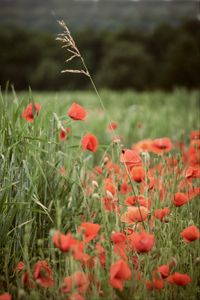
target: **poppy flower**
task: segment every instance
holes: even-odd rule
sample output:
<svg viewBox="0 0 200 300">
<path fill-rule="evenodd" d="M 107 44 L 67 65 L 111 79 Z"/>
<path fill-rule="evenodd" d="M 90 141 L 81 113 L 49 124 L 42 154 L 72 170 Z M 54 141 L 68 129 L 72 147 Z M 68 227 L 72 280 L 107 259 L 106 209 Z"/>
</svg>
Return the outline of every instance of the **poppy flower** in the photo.
<svg viewBox="0 0 200 300">
<path fill-rule="evenodd" d="M 65 129 L 63 128 L 61 129 L 59 133 L 59 140 L 61 141 L 65 141 L 67 137 L 71 130 L 69 127 Z"/>
<path fill-rule="evenodd" d="M 37 283 L 38 283 L 43 287 L 50 287 L 54 285 L 54 281 L 52 277 L 52 271 L 50 267 L 46 261 L 39 261 L 35 264 L 34 269 L 34 276 L 33 276 Z"/>
<path fill-rule="evenodd" d="M 133 249 L 139 253 L 143 253 L 148 252 L 153 248 L 155 241 L 154 235 L 144 231 L 140 233 L 133 233 L 128 237 L 132 247 L 133 247 Z"/>
<path fill-rule="evenodd" d="M 152 140 L 150 139 L 144 139 L 146 140 L 142 140 L 137 143 L 132 145 L 132 149 L 140 152 L 150 152 L 151 148 Z"/>
<path fill-rule="evenodd" d="M 176 272 L 174 274 L 170 275 L 167 279 L 170 284 L 175 284 L 179 286 L 185 286 L 189 284 L 192 280 L 187 274 L 183 274 Z"/>
<path fill-rule="evenodd" d="M 149 212 L 149 211 L 146 207 L 142 206 L 138 207 L 128 207 L 128 211 L 124 213 L 121 217 L 121 222 L 127 223 L 129 224 L 133 224 L 131 223 L 138 221 L 136 222 L 141 222 L 147 219 Z"/>
<path fill-rule="evenodd" d="M 131 277 L 131 271 L 129 267 L 126 262 L 123 261 L 125 260 L 120 259 L 112 265 L 110 269 L 110 282 L 111 286 L 117 289 L 122 290 L 123 290 L 124 281 L 129 280 Z"/>
<path fill-rule="evenodd" d="M 11 300 L 12 299 L 12 295 L 9 294 L 9 293 L 5 293 L 0 295 L 0 300 Z"/>
<path fill-rule="evenodd" d="M 78 231 L 79 232 L 83 230 L 84 238 L 85 238 L 84 240 L 86 243 L 94 239 L 97 235 L 100 229 L 100 225 L 99 224 L 89 223 L 91 222 L 86 222 L 84 223 L 83 223 L 79 226 Z"/>
<path fill-rule="evenodd" d="M 74 102 L 70 107 L 67 113 L 69 117 L 73 119 L 74 120 L 84 120 L 86 116 L 86 112 L 84 108 L 80 105 Z"/>
<path fill-rule="evenodd" d="M 85 299 L 82 295 L 75 293 L 77 294 L 72 294 L 69 299 L 70 300 L 85 300 Z"/>
<path fill-rule="evenodd" d="M 105 254 L 106 253 L 104 248 L 102 247 L 100 243 L 97 243 L 95 247 L 97 251 L 99 259 L 101 266 L 104 266 L 105 264 L 106 259 Z"/>
<path fill-rule="evenodd" d="M 36 103 L 30 103 L 24 110 L 22 113 L 22 118 L 24 119 L 28 122 L 33 122 L 35 117 L 40 111 L 41 107 L 40 104 Z"/>
<path fill-rule="evenodd" d="M 126 149 L 122 150 L 122 152 L 120 156 L 120 162 L 126 164 L 127 166 L 127 167 L 131 168 L 135 166 L 139 166 L 143 163 L 142 162 L 141 158 L 137 151 L 129 149 Z"/>
<path fill-rule="evenodd" d="M 64 281 L 62 285 L 61 290 L 64 294 L 71 292 L 73 287 L 77 289 L 79 293 L 83 293 L 88 289 L 89 285 L 89 280 L 87 276 L 83 272 L 79 271 L 77 271 L 72 275 L 68 277 L 64 278 Z"/>
<path fill-rule="evenodd" d="M 84 136 L 83 135 L 82 142 L 82 147 L 83 151 L 88 150 L 92 152 L 96 152 L 98 147 L 98 143 L 99 144 L 97 139 L 96 136 L 90 133 L 89 133 Z"/>
<path fill-rule="evenodd" d="M 163 138 L 161 138 L 153 140 L 151 144 L 151 151 L 156 154 L 162 154 L 166 152 L 169 152 L 171 149 L 173 145 L 172 144 L 171 140 L 169 138 L 165 137 Z"/>
<path fill-rule="evenodd" d="M 114 246 L 114 252 L 118 254 L 121 257 L 125 259 L 127 259 L 127 256 L 125 252 L 126 247 L 126 243 L 127 239 L 126 235 L 120 232 L 113 232 L 111 236 L 111 241 L 113 242 Z"/>
<path fill-rule="evenodd" d="M 21 261 L 19 262 L 18 263 L 14 270 L 16 272 L 18 272 L 24 269 L 25 268 L 25 264 Z"/>
<path fill-rule="evenodd" d="M 170 269 L 169 265 L 162 265 L 157 268 L 157 272 L 160 274 L 163 279 L 167 278 L 168 277 L 170 273 Z"/>
<path fill-rule="evenodd" d="M 113 130 L 117 129 L 118 125 L 117 122 L 112 121 L 112 122 L 109 123 L 108 128 L 109 131 L 113 131 Z"/>
<path fill-rule="evenodd" d="M 176 207 L 179 207 L 185 204 L 189 201 L 188 197 L 183 193 L 176 193 L 174 196 L 173 202 Z"/>
<path fill-rule="evenodd" d="M 161 278 L 161 279 L 156 277 L 156 275 L 153 279 L 153 287 L 158 290 L 160 290 L 164 288 L 165 284 L 164 280 Z"/>
<path fill-rule="evenodd" d="M 137 206 L 139 202 L 139 205 L 147 208 L 150 209 L 151 205 L 151 201 L 148 197 L 147 199 L 142 195 L 138 195 L 140 196 L 131 196 L 127 197 L 127 199 L 125 201 L 126 205 L 132 206 L 130 205 Z"/>
<path fill-rule="evenodd" d="M 186 228 L 182 231 L 180 235 L 181 235 L 186 243 L 189 243 L 198 239 L 199 239 L 200 235 L 200 233 L 197 227 L 193 225 L 191 226 L 190 226 Z"/>
<path fill-rule="evenodd" d="M 170 214 L 170 209 L 168 207 L 164 207 L 166 208 L 160 209 L 155 210 L 154 215 L 156 219 L 158 219 L 163 222 L 166 221 L 165 217 Z"/>
<path fill-rule="evenodd" d="M 143 167 L 141 166 L 135 166 L 137 167 L 133 167 L 131 171 L 131 176 L 132 180 L 138 183 L 142 182 L 144 180 L 145 176 L 145 172 Z"/>
<path fill-rule="evenodd" d="M 55 231 L 54 235 L 53 236 L 53 242 L 55 246 L 55 247 L 59 248 L 62 252 L 67 252 L 69 251 L 71 246 L 74 244 L 75 244 L 75 238 L 74 240 L 71 234 L 71 233 L 66 234 L 66 235 L 59 232 L 60 231 Z"/>
</svg>

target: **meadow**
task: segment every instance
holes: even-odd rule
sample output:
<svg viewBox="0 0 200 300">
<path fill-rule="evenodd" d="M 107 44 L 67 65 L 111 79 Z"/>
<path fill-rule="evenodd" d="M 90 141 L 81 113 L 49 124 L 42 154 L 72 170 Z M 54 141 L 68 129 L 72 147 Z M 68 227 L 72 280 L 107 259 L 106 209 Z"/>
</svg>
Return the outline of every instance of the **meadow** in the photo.
<svg viewBox="0 0 200 300">
<path fill-rule="evenodd" d="M 100 91 L 103 107 L 94 92 L 18 92 L 13 91 L 2 91 L 0 97 L 0 291 L 0 300 L 34 300 L 38 299 L 85 300 L 149 300 L 158 299 L 197 300 L 200 295 L 200 282 L 199 224 L 200 212 L 199 206 L 200 150 L 200 96 L 198 91 L 175 90 L 170 93 L 160 92 L 115 92 L 104 90 Z"/>
</svg>

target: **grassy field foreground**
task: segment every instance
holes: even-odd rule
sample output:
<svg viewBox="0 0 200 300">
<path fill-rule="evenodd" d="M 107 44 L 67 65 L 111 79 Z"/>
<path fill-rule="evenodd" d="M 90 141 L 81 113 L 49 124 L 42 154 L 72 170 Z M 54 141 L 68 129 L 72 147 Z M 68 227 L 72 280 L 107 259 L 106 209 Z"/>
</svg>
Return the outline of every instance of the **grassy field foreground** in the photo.
<svg viewBox="0 0 200 300">
<path fill-rule="evenodd" d="M 198 200 L 200 189 L 199 181 L 200 175 L 200 133 L 199 129 L 200 103 L 199 93 L 178 90 L 170 94 L 160 92 L 148 93 L 136 93 L 132 92 L 118 93 L 102 91 L 101 94 L 106 110 L 105 112 L 94 93 L 84 92 L 34 93 L 3 93 L 0 97 L 0 280 L 0 300 L 18 299 L 93 300 L 100 299 L 104 300 L 183 299 L 196 300 L 200 295 L 199 281 L 200 276 L 199 229 L 198 231 L 200 212 Z M 75 102 L 82 106 L 74 113 L 71 105 Z M 30 108 L 27 116 L 27 104 Z"/>
</svg>

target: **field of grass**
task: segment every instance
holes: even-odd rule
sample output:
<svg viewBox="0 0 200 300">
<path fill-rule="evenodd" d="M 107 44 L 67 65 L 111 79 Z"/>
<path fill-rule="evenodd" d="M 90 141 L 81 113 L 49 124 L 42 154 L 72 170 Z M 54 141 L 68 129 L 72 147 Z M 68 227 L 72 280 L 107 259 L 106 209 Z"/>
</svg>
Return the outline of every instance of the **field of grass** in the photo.
<svg viewBox="0 0 200 300">
<path fill-rule="evenodd" d="M 0 97 L 0 282 L 0 299 L 8 300 L 10 294 L 14 300 L 54 299 L 69 300 L 124 300 L 183 299 L 196 300 L 200 295 L 199 277 L 200 273 L 199 232 L 195 228 L 184 240 L 180 233 L 189 226 L 199 226 L 200 211 L 199 206 L 199 184 L 200 172 L 199 168 L 200 124 L 200 92 L 189 92 L 182 90 L 177 90 L 172 93 L 154 92 L 145 93 L 127 92 L 119 93 L 104 91 L 100 92 L 106 110 L 104 110 L 93 92 L 72 92 L 44 93 L 40 92 L 2 93 Z M 72 119 L 66 114 L 74 101 L 86 109 L 87 117 L 82 121 Z M 82 138 L 88 133 L 95 134 L 99 144 L 96 152 L 82 149 Z M 39 113 L 33 112 L 33 122 L 27 122 L 21 115 L 30 102 L 39 103 L 41 107 Z M 126 157 L 124 149 L 132 149 L 135 156 L 140 158 L 139 164 Z M 61 128 L 70 128 L 66 138 L 60 139 Z M 111 121 L 117 124 L 116 130 L 107 130 Z M 167 208 L 166 216 L 161 217 L 158 209 Z M 148 139 L 146 148 L 137 142 Z M 157 268 L 164 265 L 165 273 Z"/>
</svg>

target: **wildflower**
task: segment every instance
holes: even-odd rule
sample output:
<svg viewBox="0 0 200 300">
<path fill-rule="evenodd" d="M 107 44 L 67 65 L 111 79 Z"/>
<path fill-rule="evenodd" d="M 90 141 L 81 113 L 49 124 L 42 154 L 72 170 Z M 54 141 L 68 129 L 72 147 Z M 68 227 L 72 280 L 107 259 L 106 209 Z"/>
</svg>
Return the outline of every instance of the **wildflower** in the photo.
<svg viewBox="0 0 200 300">
<path fill-rule="evenodd" d="M 77 289 L 79 293 L 83 293 L 88 289 L 89 285 L 89 280 L 87 276 L 83 272 L 79 271 L 78 271 L 72 275 L 68 277 L 64 278 L 64 280 L 63 284 L 61 288 L 61 291 L 65 294 L 71 292 L 73 287 Z"/>
<path fill-rule="evenodd" d="M 110 282 L 111 286 L 117 289 L 122 290 L 123 290 L 124 281 L 129 280 L 131 277 L 131 271 L 129 267 L 126 262 L 123 261 L 125 260 L 120 259 L 112 265 L 110 269 Z"/>
<path fill-rule="evenodd" d="M 11 300 L 12 299 L 12 295 L 9 294 L 9 293 L 5 293 L 0 295 L 0 300 Z"/>
<path fill-rule="evenodd" d="M 181 235 L 186 243 L 189 243 L 198 239 L 199 239 L 200 235 L 200 233 L 197 227 L 193 225 L 191 226 L 190 226 L 186 228 L 182 231 L 180 235 Z"/>
<path fill-rule="evenodd" d="M 134 250 L 140 253 L 148 252 L 153 248 L 155 241 L 154 235 L 144 231 L 140 233 L 133 233 L 129 236 L 129 240 Z"/>
<path fill-rule="evenodd" d="M 168 207 L 164 207 L 166 208 L 160 209 L 155 210 L 154 215 L 156 219 L 158 219 L 163 222 L 166 221 L 165 217 L 170 214 L 170 209 Z"/>
<path fill-rule="evenodd" d="M 181 206 L 185 204 L 189 201 L 188 197 L 183 193 L 176 193 L 173 200 L 174 205 L 177 207 Z"/>
<path fill-rule="evenodd" d="M 99 144 L 97 139 L 96 136 L 90 133 L 89 133 L 85 135 L 82 140 L 82 147 L 83 151 L 88 150 L 92 152 L 96 152 L 98 147 L 98 143 Z"/>
<path fill-rule="evenodd" d="M 172 144 L 171 140 L 169 138 L 165 137 L 163 138 L 161 138 L 153 140 L 151 144 L 151 151 L 156 154 L 162 154 L 166 152 L 169 152 L 171 149 L 173 145 Z"/>
<path fill-rule="evenodd" d="M 75 241 L 72 236 L 71 233 L 69 233 L 66 235 L 63 234 L 58 231 L 55 231 L 54 235 L 53 236 L 53 242 L 55 246 L 55 247 L 59 248 L 62 252 L 67 252 L 69 251 L 71 246 L 76 243 L 75 242 Z"/>
<path fill-rule="evenodd" d="M 106 261 L 105 254 L 106 253 L 104 248 L 99 244 L 101 243 L 97 243 L 95 247 L 97 251 L 100 263 L 102 267 L 105 265 L 105 259 Z"/>
<path fill-rule="evenodd" d="M 139 222 L 141 222 L 147 219 L 149 212 L 149 211 L 146 207 L 142 206 L 138 207 L 128 207 L 128 211 L 124 213 L 121 217 L 121 221 L 125 223 L 131 224 L 136 221 Z"/>
<path fill-rule="evenodd" d="M 71 300 L 85 300 L 85 298 L 83 298 L 83 296 L 79 294 L 75 293 L 77 294 L 72 294 L 70 298 L 68 299 Z"/>
<path fill-rule="evenodd" d="M 113 122 L 115 121 L 111 122 L 110 122 L 108 126 L 108 130 L 111 131 L 117 129 L 118 125 L 117 122 Z"/>
<path fill-rule="evenodd" d="M 67 113 L 69 117 L 73 119 L 74 120 L 84 120 L 86 116 L 86 112 L 84 108 L 78 104 L 74 102 L 70 107 Z"/>
<path fill-rule="evenodd" d="M 14 270 L 16 272 L 18 272 L 24 269 L 25 267 L 24 263 L 22 261 L 18 262 L 18 263 Z"/>
<path fill-rule="evenodd" d="M 179 286 L 185 286 L 189 284 L 192 280 L 187 274 L 183 274 L 176 272 L 174 274 L 170 275 L 167 279 L 170 284 L 175 284 Z"/>
<path fill-rule="evenodd" d="M 162 265 L 157 268 L 157 272 L 160 274 L 163 279 L 167 278 L 168 277 L 170 273 L 170 269 L 168 264 L 166 265 Z"/>
<path fill-rule="evenodd" d="M 39 261 L 35 264 L 34 269 L 34 278 L 38 284 L 39 283 L 42 287 L 50 287 L 54 285 L 54 281 L 52 277 L 52 271 L 50 267 L 46 261 Z"/>
<path fill-rule="evenodd" d="M 84 222 L 86 223 L 83 223 L 79 226 L 78 230 L 79 232 L 83 230 L 84 230 L 84 238 L 85 238 L 84 240 L 86 243 L 94 239 L 98 233 L 100 229 L 100 226 L 101 225 L 88 222 Z"/>
<path fill-rule="evenodd" d="M 138 183 L 142 182 L 144 180 L 145 176 L 145 172 L 143 167 L 141 166 L 135 166 L 137 167 L 133 167 L 131 171 L 131 176 L 132 180 Z"/>
<path fill-rule="evenodd" d="M 63 128 L 61 129 L 59 133 L 59 140 L 61 141 L 65 141 L 67 137 L 68 133 L 69 134 L 71 130 L 69 127 L 65 129 Z"/>
<path fill-rule="evenodd" d="M 135 166 L 140 166 L 142 162 L 141 158 L 137 151 L 129 149 L 123 149 L 120 158 L 120 162 L 126 164 L 127 166 L 127 167 L 131 168 Z"/>
<path fill-rule="evenodd" d="M 28 122 L 33 122 L 35 117 L 40 111 L 41 107 L 40 104 L 36 103 L 30 103 L 24 110 L 22 114 L 22 118 L 26 120 Z"/>
<path fill-rule="evenodd" d="M 120 232 L 113 232 L 111 236 L 111 241 L 113 242 L 114 246 L 114 252 L 118 254 L 121 257 L 125 259 L 127 259 L 127 256 L 125 252 L 126 240 L 127 240 L 126 235 Z"/>
</svg>

